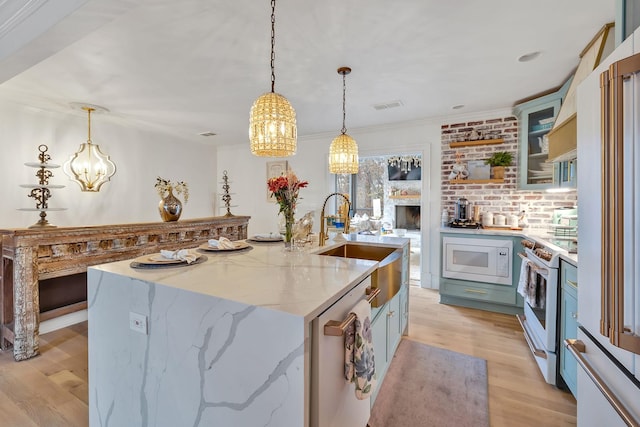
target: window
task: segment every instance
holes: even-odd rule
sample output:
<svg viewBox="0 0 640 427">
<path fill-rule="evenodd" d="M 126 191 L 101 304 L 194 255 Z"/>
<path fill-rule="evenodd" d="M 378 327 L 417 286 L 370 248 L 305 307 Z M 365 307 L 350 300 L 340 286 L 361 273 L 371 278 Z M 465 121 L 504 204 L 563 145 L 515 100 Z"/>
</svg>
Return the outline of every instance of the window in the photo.
<svg viewBox="0 0 640 427">
<path fill-rule="evenodd" d="M 336 191 L 348 194 L 350 198 L 352 206 L 352 215 L 358 214 L 361 215 L 366 214 L 370 217 L 374 216 L 373 207 L 373 199 L 379 199 L 381 204 L 381 212 L 385 212 L 383 207 L 385 186 L 387 178 L 387 157 L 361 157 L 359 160 L 359 173 L 352 175 L 336 175 Z"/>
</svg>

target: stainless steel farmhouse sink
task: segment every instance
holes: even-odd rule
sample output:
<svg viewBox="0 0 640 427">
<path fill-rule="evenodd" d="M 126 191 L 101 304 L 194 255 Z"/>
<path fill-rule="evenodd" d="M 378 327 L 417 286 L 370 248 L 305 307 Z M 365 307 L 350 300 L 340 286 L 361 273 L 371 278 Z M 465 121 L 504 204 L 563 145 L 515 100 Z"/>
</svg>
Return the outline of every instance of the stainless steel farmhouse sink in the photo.
<svg viewBox="0 0 640 427">
<path fill-rule="evenodd" d="M 373 302 L 372 306 L 377 307 L 381 306 L 393 297 L 400 289 L 402 282 L 402 248 L 393 248 L 380 246 L 349 243 L 344 244 L 318 253 L 320 255 L 348 258 L 371 260 L 379 262 L 379 267 L 371 274 L 372 287 L 381 289 L 379 295 Z"/>
</svg>

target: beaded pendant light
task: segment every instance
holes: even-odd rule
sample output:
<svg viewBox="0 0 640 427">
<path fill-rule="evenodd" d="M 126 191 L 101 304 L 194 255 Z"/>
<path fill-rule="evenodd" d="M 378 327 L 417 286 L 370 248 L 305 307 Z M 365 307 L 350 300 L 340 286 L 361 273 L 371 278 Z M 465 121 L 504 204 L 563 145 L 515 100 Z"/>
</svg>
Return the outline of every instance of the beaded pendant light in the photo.
<svg viewBox="0 0 640 427">
<path fill-rule="evenodd" d="M 346 111 L 345 107 L 346 99 L 346 75 L 352 71 L 349 67 L 341 67 L 336 71 L 343 76 L 343 123 L 340 135 L 333 140 L 330 146 L 329 161 L 329 172 L 335 174 L 354 174 L 358 173 L 359 158 L 358 157 L 358 147 L 356 141 L 346 133 L 345 118 L 346 120 Z"/>
<path fill-rule="evenodd" d="M 271 92 L 264 93 L 254 103 L 250 112 L 250 121 L 249 134 L 251 151 L 253 155 L 264 157 L 287 157 L 295 154 L 297 147 L 297 132 L 295 111 L 287 99 L 283 96 L 275 92 L 275 76 L 274 67 L 275 55 L 274 51 L 275 41 L 275 0 L 271 0 L 272 11 L 271 18 L 271 56 L 270 60 L 271 72 Z"/>
</svg>

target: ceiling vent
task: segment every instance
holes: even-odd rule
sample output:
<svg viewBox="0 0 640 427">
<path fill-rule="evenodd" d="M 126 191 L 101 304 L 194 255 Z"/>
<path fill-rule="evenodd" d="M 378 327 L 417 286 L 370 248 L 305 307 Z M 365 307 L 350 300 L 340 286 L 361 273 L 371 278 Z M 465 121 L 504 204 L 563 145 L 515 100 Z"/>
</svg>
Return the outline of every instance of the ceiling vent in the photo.
<svg viewBox="0 0 640 427">
<path fill-rule="evenodd" d="M 403 105 L 402 101 L 398 100 L 396 101 L 392 101 L 390 102 L 373 105 L 374 110 L 382 110 L 399 107 Z"/>
<path fill-rule="evenodd" d="M 217 134 L 211 131 L 206 131 L 198 134 L 201 136 L 208 137 L 214 136 Z"/>
</svg>

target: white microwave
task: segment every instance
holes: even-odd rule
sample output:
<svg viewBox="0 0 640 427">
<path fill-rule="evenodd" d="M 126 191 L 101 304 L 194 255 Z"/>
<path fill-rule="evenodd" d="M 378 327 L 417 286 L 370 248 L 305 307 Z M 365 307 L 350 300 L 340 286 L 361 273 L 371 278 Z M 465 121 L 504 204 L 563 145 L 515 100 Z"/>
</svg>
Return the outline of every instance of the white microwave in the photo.
<svg viewBox="0 0 640 427">
<path fill-rule="evenodd" d="M 484 239 L 461 237 L 451 237 L 447 236 L 443 238 L 442 259 L 442 276 L 446 278 L 465 280 L 512 286 L 512 258 L 513 244 L 512 240 Z"/>
</svg>

